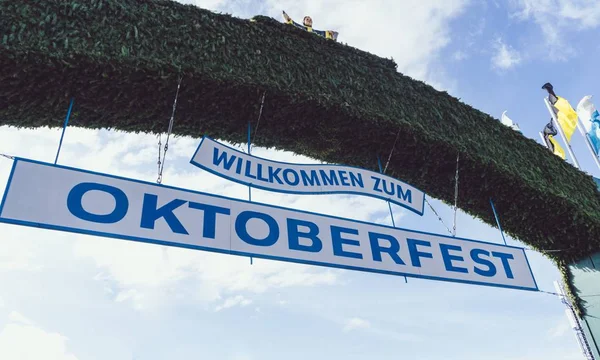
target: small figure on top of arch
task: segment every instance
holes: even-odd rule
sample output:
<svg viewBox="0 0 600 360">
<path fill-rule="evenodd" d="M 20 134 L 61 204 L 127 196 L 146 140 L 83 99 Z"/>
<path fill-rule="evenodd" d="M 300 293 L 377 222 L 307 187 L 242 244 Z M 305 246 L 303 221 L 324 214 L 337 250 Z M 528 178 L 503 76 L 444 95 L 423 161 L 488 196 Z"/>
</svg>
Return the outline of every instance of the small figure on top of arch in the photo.
<svg viewBox="0 0 600 360">
<path fill-rule="evenodd" d="M 312 18 L 309 16 L 305 16 L 303 20 L 303 24 L 299 24 L 292 20 L 290 16 L 283 10 L 283 15 L 286 24 L 290 24 L 296 27 L 316 34 L 323 37 L 337 41 L 338 32 L 331 30 L 317 30 L 313 28 Z"/>
</svg>

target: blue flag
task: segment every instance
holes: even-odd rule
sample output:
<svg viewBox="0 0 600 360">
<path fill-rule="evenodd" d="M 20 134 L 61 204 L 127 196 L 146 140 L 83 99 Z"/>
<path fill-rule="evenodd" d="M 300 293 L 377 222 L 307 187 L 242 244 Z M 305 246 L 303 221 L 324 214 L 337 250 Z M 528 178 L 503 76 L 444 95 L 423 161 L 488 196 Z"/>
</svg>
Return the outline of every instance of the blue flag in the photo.
<svg viewBox="0 0 600 360">
<path fill-rule="evenodd" d="M 577 112 L 578 116 L 582 122 L 588 137 L 596 155 L 596 156 L 600 155 L 600 113 L 595 107 L 591 100 L 592 96 L 589 95 L 582 98 L 577 107 Z"/>
</svg>

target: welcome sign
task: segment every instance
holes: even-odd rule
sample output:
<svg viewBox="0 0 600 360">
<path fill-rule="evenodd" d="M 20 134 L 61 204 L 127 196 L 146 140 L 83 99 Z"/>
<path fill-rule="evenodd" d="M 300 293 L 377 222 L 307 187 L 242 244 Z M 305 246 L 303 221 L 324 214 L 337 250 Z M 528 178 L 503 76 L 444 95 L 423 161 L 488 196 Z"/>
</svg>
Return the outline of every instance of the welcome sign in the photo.
<svg viewBox="0 0 600 360">
<path fill-rule="evenodd" d="M 222 144 L 206 136 L 201 141 L 190 162 L 203 169 L 226 179 L 261 189 L 285 193 L 300 194 L 359 194 L 387 200 L 423 216 L 424 208 L 425 194 L 417 188 L 388 176 L 356 167 L 333 165 L 320 165 L 292 164 L 268 160 L 247 154 Z"/>
<path fill-rule="evenodd" d="M 135 180 L 22 159 L 15 159 L 10 177 L 0 208 L 0 222 L 209 251 L 237 255 L 387 274 L 528 290 L 538 290 L 524 251 L 520 248 L 390 227 L 244 201 Z"/>
</svg>

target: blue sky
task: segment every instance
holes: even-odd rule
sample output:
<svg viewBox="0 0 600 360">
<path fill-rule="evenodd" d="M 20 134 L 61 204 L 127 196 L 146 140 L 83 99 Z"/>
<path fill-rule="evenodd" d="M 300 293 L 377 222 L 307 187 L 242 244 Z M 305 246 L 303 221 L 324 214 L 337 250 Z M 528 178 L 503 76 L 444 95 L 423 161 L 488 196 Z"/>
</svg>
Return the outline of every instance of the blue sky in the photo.
<svg viewBox="0 0 600 360">
<path fill-rule="evenodd" d="M 187 359 L 210 358 L 241 360 L 268 359 L 392 358 L 433 359 L 582 359 L 560 301 L 549 294 L 441 282 L 372 274 L 258 260 L 251 266 L 249 259 L 0 224 L 2 250 L 0 260 L 0 358 L 73 360 L 102 359 Z M 548 121 L 541 85 L 550 80 L 559 95 L 566 97 L 574 107 L 584 95 L 596 95 L 599 72 L 595 63 L 600 51 L 597 36 L 600 23 L 600 2 L 573 0 L 446 1 L 384 1 L 236 0 L 184 1 L 244 18 L 263 13 L 281 19 L 281 9 L 297 20 L 310 13 L 317 28 L 338 28 L 341 42 L 396 60 L 400 71 L 445 90 L 498 119 L 505 109 L 527 136 L 539 142 L 538 133 Z M 149 181 L 156 181 L 156 137 L 148 135 L 68 128 L 59 163 Z M 385 201 L 355 196 L 295 196 L 253 191 L 255 201 L 386 224 L 391 222 Z M 198 140 L 178 137 L 169 146 L 164 184 L 246 199 L 247 188 L 212 176 L 188 164 Z M 0 152 L 52 162 L 61 133 L 58 129 L 20 130 L 0 127 Z M 457 236 L 501 243 L 499 231 L 458 211 Z M 394 206 L 395 221 L 401 227 L 443 234 L 448 231 L 429 210 L 422 218 Z M 559 274 L 551 262 L 536 252 L 527 251 L 539 288 L 551 291 Z M 574 150 L 583 168 L 598 177 L 598 172 L 578 133 L 574 137 Z M 255 148 L 253 154 L 282 161 L 307 163 L 315 161 L 289 153 Z M 436 200 L 431 201 L 448 226 L 452 226 L 452 209 Z M 0 160 L 0 191 L 4 188 L 12 162 Z M 523 245 L 510 237 L 509 244 Z"/>
</svg>

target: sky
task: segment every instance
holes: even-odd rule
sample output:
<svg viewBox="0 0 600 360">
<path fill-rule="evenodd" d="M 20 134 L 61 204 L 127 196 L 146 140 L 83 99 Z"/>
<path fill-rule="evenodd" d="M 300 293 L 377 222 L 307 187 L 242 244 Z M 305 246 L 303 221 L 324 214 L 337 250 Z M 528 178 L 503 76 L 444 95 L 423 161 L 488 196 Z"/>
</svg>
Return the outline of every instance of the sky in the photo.
<svg viewBox="0 0 600 360">
<path fill-rule="evenodd" d="M 538 360 L 545 359 L 575 360 L 583 358 L 558 297 L 544 293 L 407 278 L 279 262 L 241 257 L 9 225 L 0 225 L 0 359 L 90 360 L 95 359 L 135 360 L 216 358 L 234 360 L 369 358 Z M 244 18 L 262 14 L 281 20 L 281 9 L 299 22 L 305 14 L 311 15 L 315 28 L 339 30 L 339 41 L 397 62 L 399 71 L 436 87 L 499 119 L 504 110 L 521 128 L 524 135 L 541 143 L 538 133 L 549 120 L 540 86 L 551 81 L 557 93 L 575 105 L 583 96 L 597 93 L 600 11 L 600 2 L 593 0 L 510 0 L 506 1 L 432 0 L 280 0 L 188 0 L 183 2 Z M 60 164 L 152 182 L 156 182 L 157 137 L 104 130 L 82 130 L 73 125 L 67 129 L 60 157 Z M 377 199 L 342 195 L 296 196 L 253 190 L 253 201 L 389 225 L 391 221 L 386 202 Z M 247 188 L 207 173 L 189 164 L 199 139 L 179 137 L 171 140 L 165 166 L 163 184 L 246 200 Z M 19 129 L 0 127 L 0 153 L 53 163 L 61 129 Z M 397 226 L 441 234 L 452 225 L 453 209 L 435 199 L 430 201 L 445 222 L 441 223 L 428 208 L 423 218 L 394 205 L 393 212 Z M 501 244 L 502 240 L 499 230 L 458 211 L 457 236 Z M 553 281 L 561 278 L 553 264 L 538 252 L 526 251 L 540 290 L 554 291 Z M 253 147 L 254 155 L 281 161 L 317 164 L 316 160 L 286 152 Z M 600 177 L 579 133 L 573 135 L 573 148 L 583 170 Z M 4 191 L 12 161 L 0 157 L 0 191 Z M 517 239 L 507 238 L 509 245 L 526 246 Z"/>
</svg>

